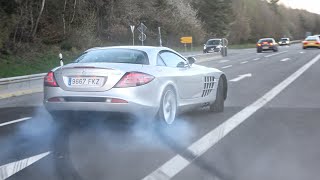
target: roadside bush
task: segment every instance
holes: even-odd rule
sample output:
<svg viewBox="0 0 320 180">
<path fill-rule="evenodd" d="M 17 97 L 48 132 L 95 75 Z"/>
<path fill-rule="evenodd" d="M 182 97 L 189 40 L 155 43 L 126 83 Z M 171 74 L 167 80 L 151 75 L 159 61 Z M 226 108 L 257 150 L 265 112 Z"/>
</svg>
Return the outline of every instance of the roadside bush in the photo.
<svg viewBox="0 0 320 180">
<path fill-rule="evenodd" d="M 62 49 L 60 50 L 71 51 L 73 47 L 71 43 L 68 41 L 64 41 L 64 43 L 63 41 L 60 47 Z"/>
</svg>

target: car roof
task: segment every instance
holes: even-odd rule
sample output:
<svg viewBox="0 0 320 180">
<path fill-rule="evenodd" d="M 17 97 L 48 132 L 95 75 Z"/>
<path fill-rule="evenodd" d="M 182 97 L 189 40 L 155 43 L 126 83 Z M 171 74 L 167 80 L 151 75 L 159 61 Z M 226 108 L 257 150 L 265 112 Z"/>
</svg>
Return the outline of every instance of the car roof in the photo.
<svg viewBox="0 0 320 180">
<path fill-rule="evenodd" d="M 274 38 L 261 38 L 263 39 L 258 39 L 261 40 L 274 40 Z"/>
<path fill-rule="evenodd" d="M 87 50 L 86 51 L 86 52 L 94 50 L 112 49 L 130 49 L 144 51 L 146 52 L 153 51 L 170 50 L 172 50 L 166 47 L 147 46 L 108 46 L 106 47 L 97 47 L 91 48 Z"/>
</svg>

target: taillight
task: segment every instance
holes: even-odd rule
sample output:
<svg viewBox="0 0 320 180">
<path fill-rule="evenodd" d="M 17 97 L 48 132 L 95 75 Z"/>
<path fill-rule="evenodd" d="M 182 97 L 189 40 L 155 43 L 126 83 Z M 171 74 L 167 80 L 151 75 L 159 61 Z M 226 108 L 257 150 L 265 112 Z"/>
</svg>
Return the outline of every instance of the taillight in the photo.
<svg viewBox="0 0 320 180">
<path fill-rule="evenodd" d="M 319 42 L 314 43 L 316 44 L 320 44 Z"/>
<path fill-rule="evenodd" d="M 137 72 L 129 72 L 128 74 L 127 72 L 115 86 L 117 88 L 134 87 L 144 85 L 152 81 L 155 77 L 151 75 L 143 73 Z"/>
<path fill-rule="evenodd" d="M 260 47 L 262 45 L 259 43 L 256 45 Z"/>
<path fill-rule="evenodd" d="M 44 80 L 44 86 L 55 87 L 59 87 L 55 79 L 54 74 L 51 70 L 45 77 Z"/>
<path fill-rule="evenodd" d="M 309 43 L 305 41 L 302 43 L 305 44 L 305 45 Z"/>
<path fill-rule="evenodd" d="M 271 43 L 268 45 L 273 46 L 273 43 Z"/>
</svg>

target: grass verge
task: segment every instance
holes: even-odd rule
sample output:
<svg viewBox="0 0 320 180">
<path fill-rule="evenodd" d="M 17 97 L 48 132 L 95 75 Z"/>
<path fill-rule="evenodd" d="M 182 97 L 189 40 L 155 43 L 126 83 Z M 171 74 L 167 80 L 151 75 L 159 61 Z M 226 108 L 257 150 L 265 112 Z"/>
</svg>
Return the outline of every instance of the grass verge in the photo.
<svg viewBox="0 0 320 180">
<path fill-rule="evenodd" d="M 55 67 L 59 66 L 60 62 L 59 58 L 57 53 L 49 52 L 50 53 L 43 54 L 39 54 L 32 56 L 27 56 L 29 57 L 24 56 L 12 55 L 1 55 L 0 58 L 0 78 L 11 77 L 25 75 L 41 73 L 43 73 L 47 72 Z M 78 54 L 78 53 L 67 52 L 63 52 L 64 58 L 64 62 L 67 63 L 71 62 Z"/>
</svg>

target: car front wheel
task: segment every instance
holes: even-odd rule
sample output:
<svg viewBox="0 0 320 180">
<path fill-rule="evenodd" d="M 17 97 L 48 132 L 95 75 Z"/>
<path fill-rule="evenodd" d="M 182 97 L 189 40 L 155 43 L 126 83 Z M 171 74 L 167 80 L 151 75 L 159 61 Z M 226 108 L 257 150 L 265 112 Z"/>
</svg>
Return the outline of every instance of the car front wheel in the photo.
<svg viewBox="0 0 320 180">
<path fill-rule="evenodd" d="M 158 111 L 158 116 L 161 122 L 164 122 L 169 125 L 173 123 L 176 117 L 177 111 L 177 100 L 175 92 L 172 88 L 168 87 L 164 90 L 164 91 L 161 99 L 159 113 Z"/>
</svg>

